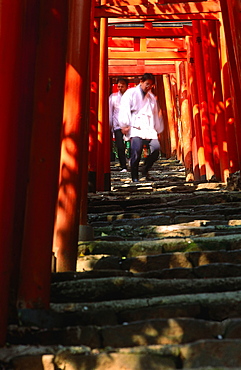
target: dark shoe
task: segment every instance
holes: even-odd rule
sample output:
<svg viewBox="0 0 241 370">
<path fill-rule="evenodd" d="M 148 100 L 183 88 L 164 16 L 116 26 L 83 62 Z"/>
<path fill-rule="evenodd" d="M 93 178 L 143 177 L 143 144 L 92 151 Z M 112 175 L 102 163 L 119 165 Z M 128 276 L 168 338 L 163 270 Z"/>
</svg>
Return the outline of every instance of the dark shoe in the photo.
<svg viewBox="0 0 241 370">
<path fill-rule="evenodd" d="M 134 182 L 138 182 L 138 168 L 131 168 L 131 173 L 132 181 Z"/>
</svg>

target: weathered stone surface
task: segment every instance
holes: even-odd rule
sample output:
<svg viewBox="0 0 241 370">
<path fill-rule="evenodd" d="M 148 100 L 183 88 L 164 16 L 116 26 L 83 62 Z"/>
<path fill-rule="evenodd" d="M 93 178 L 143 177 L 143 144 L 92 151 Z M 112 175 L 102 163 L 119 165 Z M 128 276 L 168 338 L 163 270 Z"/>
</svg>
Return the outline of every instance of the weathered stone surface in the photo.
<svg viewBox="0 0 241 370">
<path fill-rule="evenodd" d="M 154 270 L 158 270 L 160 271 L 165 268 L 170 268 L 181 267 L 190 268 L 193 266 L 188 259 L 188 256 L 182 253 L 176 253 L 171 254 L 169 253 L 165 253 L 161 255 L 151 256 L 141 256 L 134 258 L 129 258 L 121 260 L 121 268 L 125 270 L 129 270 L 134 273 L 134 272 L 138 272 L 142 271 L 142 272 Z"/>
<path fill-rule="evenodd" d="M 112 277 L 108 278 L 100 278 L 93 281 L 92 279 L 87 279 L 79 281 L 70 281 L 55 283 L 52 284 L 51 293 L 51 302 L 72 302 L 97 301 L 119 299 L 123 299 L 159 296 L 168 296 L 184 294 L 192 292 L 192 294 L 208 292 L 207 293 L 213 292 L 236 291 L 241 290 L 241 277 L 231 278 L 193 279 L 176 279 L 172 280 L 146 279 L 131 277 Z"/>
<path fill-rule="evenodd" d="M 170 319 L 166 320 L 162 319 L 156 320 L 148 320 L 143 322 L 125 323 L 121 326 L 111 327 L 106 327 L 102 328 L 103 346 L 105 347 L 111 345 L 116 348 L 121 347 L 143 346 L 157 344 L 161 344 L 165 345 L 186 343 L 195 341 L 201 339 L 212 339 L 219 336 L 224 337 L 223 329 L 220 323 L 216 322 L 210 322 L 202 320 L 196 320 L 189 318 L 178 318 L 174 319 Z"/>
<path fill-rule="evenodd" d="M 202 220 L 218 220 L 223 221 L 225 220 L 225 216 L 223 215 L 213 215 L 199 214 L 194 213 L 190 215 L 179 215 L 175 217 L 174 218 L 173 223 L 177 223 L 175 224 L 181 223 L 185 223 L 199 219 Z"/>
<path fill-rule="evenodd" d="M 80 271 L 72 272 L 64 272 L 52 273 L 52 283 L 54 282 L 58 282 L 72 280 L 78 280 L 92 278 L 102 278 L 106 277 L 125 276 L 133 276 L 133 273 L 127 271 L 111 269 L 105 269 L 103 270 L 96 270 L 84 271 L 78 272 Z"/>
<path fill-rule="evenodd" d="M 91 271 L 101 258 L 105 257 L 104 256 L 103 254 L 99 255 L 83 256 L 80 255 L 77 260 L 76 270 L 79 271 Z"/>
<path fill-rule="evenodd" d="M 169 238 L 157 240 L 129 241 L 120 241 L 112 242 L 102 241 L 84 242 L 80 242 L 78 248 L 79 254 L 83 255 L 88 254 L 105 254 L 121 256 L 129 256 L 127 257 L 135 256 L 159 254 L 163 252 L 170 252 L 211 250 L 230 250 L 241 249 L 241 234 L 236 234 L 234 235 L 230 235 L 208 238 L 197 237 L 189 238 Z"/>
<path fill-rule="evenodd" d="M 156 215 L 154 216 L 142 217 L 138 218 L 128 219 L 128 225 L 134 227 L 138 227 L 148 225 L 165 225 L 170 223 L 170 218 L 169 216 L 161 215 Z M 113 222 L 113 226 L 119 225 L 127 221 L 123 220 L 116 220 Z"/>
<path fill-rule="evenodd" d="M 144 320 L 147 318 L 163 318 L 186 317 L 198 318 L 208 320 L 216 320 L 220 321 L 224 320 L 228 317 L 236 318 L 240 317 L 241 307 L 241 290 L 234 292 L 208 293 L 189 294 L 170 296 L 136 299 L 121 300 L 100 302 L 57 304 L 51 304 L 52 310 L 60 314 L 65 313 L 69 315 L 64 316 L 66 325 L 70 325 L 68 321 L 71 311 L 75 317 L 76 315 L 76 320 L 82 320 L 86 323 L 98 325 L 106 325 L 110 322 L 115 323 L 111 316 L 116 317 L 116 324 L 122 322 L 128 322 Z M 29 314 L 26 313 L 25 317 L 21 317 L 23 322 L 29 319 Z M 99 318 L 99 323 L 93 322 Z M 72 320 L 71 325 L 77 325 L 72 322 Z M 32 326 L 34 322 L 32 319 Z"/>
<path fill-rule="evenodd" d="M 151 356 L 150 354 L 120 353 L 108 352 L 110 353 L 102 353 L 98 355 L 93 354 L 85 356 L 86 355 L 69 355 L 63 358 L 59 355 L 56 359 L 55 362 L 59 369 L 67 370 L 78 369 L 93 370 L 91 369 L 102 370 L 115 370 L 119 369 L 128 370 L 144 369 L 161 370 L 167 370 L 176 369 L 175 359 L 171 357 L 160 356 L 154 353 Z"/>
<path fill-rule="evenodd" d="M 241 276 L 241 266 L 233 264 L 227 263 L 219 264 L 221 263 L 216 263 L 214 264 L 203 265 L 193 269 L 193 273 L 196 277 L 200 278 L 204 278 L 221 277 L 225 278 L 230 277 L 237 277 Z"/>
<path fill-rule="evenodd" d="M 236 367 L 240 366 L 241 362 L 241 340 L 211 340 L 207 341 L 201 340 L 201 341 L 186 345 L 181 348 L 181 356 L 183 360 L 183 366 L 187 368 L 195 368 L 207 366 L 217 366 Z"/>
<path fill-rule="evenodd" d="M 93 326 L 80 326 L 66 327 L 62 329 L 57 328 L 47 329 L 39 329 L 36 327 L 20 327 L 14 326 L 10 326 L 8 330 L 7 342 L 13 344 L 38 345 L 47 346 L 54 345 L 73 346 L 84 345 L 88 346 L 92 348 L 102 348 L 101 339 L 98 328 Z"/>
<path fill-rule="evenodd" d="M 35 343 L 47 347 L 37 352 L 28 352 L 22 346 L 22 352 L 15 347 L 15 351 L 7 364 L 0 359 L 0 366 L 9 370 L 46 370 L 63 369 L 68 370 L 87 369 L 133 369 L 137 370 L 168 369 L 222 370 L 228 366 L 234 370 L 237 364 L 228 357 L 240 360 L 237 352 L 240 347 L 241 297 L 240 275 L 241 267 L 241 242 L 240 227 L 241 193 L 226 191 L 222 183 L 185 183 L 185 168 L 177 161 L 172 162 L 160 160 L 153 166 L 159 171 L 151 173 L 158 178 L 156 182 L 131 183 L 130 173 L 124 174 L 115 171 L 111 191 L 88 195 L 89 223 L 95 232 L 95 241 L 80 243 L 77 269 L 81 272 L 53 275 L 53 287 L 61 297 L 66 295 L 66 303 L 51 303 L 51 309 L 46 311 L 32 310 L 19 310 L 19 326 L 8 330 L 8 343 Z M 89 346 L 82 349 L 78 344 L 84 344 Z"/>
<path fill-rule="evenodd" d="M 32 356 L 23 356 L 13 359 L 11 367 L 11 369 L 16 370 L 43 370 L 44 367 L 44 370 L 55 370 L 54 361 L 54 356 L 52 355 L 47 355 L 43 354 L 43 355 L 36 356 L 38 355 Z"/>
<path fill-rule="evenodd" d="M 195 277 L 195 273 L 194 275 L 193 269 L 187 268 L 175 268 L 167 269 L 169 268 L 158 271 L 160 270 L 157 270 L 149 271 L 145 272 L 135 273 L 134 276 L 152 279 L 152 278 L 161 279 L 194 279 Z"/>
</svg>

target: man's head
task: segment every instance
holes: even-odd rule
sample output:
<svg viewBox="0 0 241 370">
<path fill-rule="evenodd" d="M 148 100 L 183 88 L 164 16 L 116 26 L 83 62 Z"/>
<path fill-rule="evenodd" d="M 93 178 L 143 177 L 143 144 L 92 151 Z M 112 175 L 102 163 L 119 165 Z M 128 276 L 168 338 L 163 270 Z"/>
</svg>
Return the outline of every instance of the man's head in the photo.
<svg viewBox="0 0 241 370">
<path fill-rule="evenodd" d="M 140 86 L 142 90 L 146 93 L 152 88 L 155 83 L 155 79 L 152 73 L 145 73 L 141 78 L 140 82 Z"/>
<path fill-rule="evenodd" d="M 128 87 L 128 82 L 127 80 L 123 78 L 119 78 L 117 81 L 117 86 L 118 92 L 119 90 L 121 94 L 125 94 L 123 93 L 126 91 Z"/>
</svg>

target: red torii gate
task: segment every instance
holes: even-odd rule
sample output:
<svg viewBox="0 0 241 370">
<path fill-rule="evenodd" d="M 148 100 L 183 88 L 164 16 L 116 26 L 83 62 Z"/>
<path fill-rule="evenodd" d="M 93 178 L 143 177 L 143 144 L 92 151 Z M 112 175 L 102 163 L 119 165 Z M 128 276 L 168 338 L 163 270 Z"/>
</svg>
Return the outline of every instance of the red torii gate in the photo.
<svg viewBox="0 0 241 370">
<path fill-rule="evenodd" d="M 0 64 L 0 79 L 2 88 L 0 94 L 0 120 L 2 128 L 0 151 L 0 220 L 1 224 L 0 243 L 0 273 L 1 281 L 0 294 L 1 298 L 0 313 L 0 345 L 4 345 L 8 315 L 9 290 L 10 280 L 21 307 L 44 307 L 48 309 L 50 284 L 52 243 L 57 193 L 60 146 L 60 133 L 65 89 L 64 86 L 68 19 L 73 27 L 76 20 L 68 10 L 69 0 L 43 0 L 39 6 L 31 1 L 0 0 L 1 39 L 0 44 L 1 55 Z M 191 103 L 194 129 L 200 127 L 198 117 L 206 119 L 206 104 L 199 100 L 205 90 L 196 91 L 202 84 L 201 76 L 194 76 L 199 70 L 193 67 L 193 63 L 202 63 L 202 56 L 206 49 L 200 49 L 200 40 L 209 46 L 210 57 L 213 51 L 206 36 L 205 24 L 199 22 L 208 20 L 221 30 L 221 37 L 215 41 L 222 52 L 222 60 L 217 62 L 222 72 L 221 81 L 212 73 L 215 67 L 212 63 L 217 56 L 211 57 L 210 64 L 203 67 L 206 75 L 210 72 L 216 87 L 221 85 L 225 100 L 223 104 L 219 104 L 221 98 L 214 94 L 214 124 L 219 122 L 221 115 L 225 112 L 225 126 L 228 130 L 228 139 L 234 141 L 223 146 L 225 153 L 232 154 L 233 158 L 229 164 L 231 172 L 240 169 L 240 156 L 241 120 L 237 102 L 241 100 L 240 62 L 240 46 L 237 40 L 241 38 L 240 23 L 240 4 L 238 0 L 202 1 L 182 2 L 169 0 L 168 6 L 161 0 L 126 0 L 98 1 L 75 0 L 71 2 L 72 11 L 76 6 L 81 14 L 79 21 L 85 30 L 85 35 L 73 34 L 69 39 L 69 51 L 71 47 L 71 66 L 78 75 L 80 97 L 85 91 L 87 98 L 92 85 L 91 105 L 94 113 L 90 121 L 94 128 L 97 124 L 97 104 L 99 64 L 91 62 L 91 83 L 86 85 L 88 71 L 85 67 L 94 48 L 98 55 L 101 41 L 101 65 L 107 66 L 108 55 L 107 44 L 107 23 L 103 18 L 116 17 L 149 21 L 160 20 L 192 20 L 196 33 L 192 35 L 194 47 L 190 43 L 189 51 L 191 58 L 187 59 L 189 75 L 198 81 L 197 86 L 191 85 L 190 96 L 183 95 L 187 82 L 180 78 L 179 87 L 183 101 L 190 99 Z M 87 176 L 86 157 L 83 163 L 79 146 L 84 150 L 88 145 L 76 140 L 68 153 L 78 152 L 72 159 L 69 166 L 77 165 L 75 183 L 80 184 L 81 190 L 80 208 L 78 194 L 70 194 L 72 210 L 62 230 L 67 240 L 73 239 L 74 246 L 66 244 L 62 252 L 64 263 L 66 254 L 73 247 L 69 257 L 73 270 L 75 265 L 78 235 L 77 221 L 80 215 L 82 222 L 86 223 L 86 188 L 85 183 Z M 76 103 L 81 114 L 76 116 L 77 131 L 85 134 L 88 129 L 88 114 L 85 108 L 90 106 L 89 102 L 77 98 Z M 88 27 L 90 27 L 90 44 L 92 49 L 85 53 L 81 48 Z M 107 72 L 102 69 L 99 102 L 104 98 L 104 87 L 108 80 Z M 207 163 L 202 164 L 198 145 L 207 145 L 208 141 L 198 144 L 196 139 L 197 152 L 200 174 L 204 166 L 207 174 Z M 220 150 L 224 132 L 220 132 L 215 147 Z M 81 52 L 82 64 L 77 67 L 73 61 Z M 108 168 L 104 167 L 104 179 L 108 185 L 109 177 Z M 106 109 L 99 113 L 103 123 L 106 119 Z M 98 31 L 101 30 L 101 40 L 98 41 Z M 225 61 L 225 41 L 228 57 Z M 70 177 L 70 189 L 75 188 Z M 13 237 L 18 229 L 18 241 Z M 215 35 L 210 22 L 208 28 Z M 236 142 L 237 146 L 236 151 L 231 148 Z M 181 65 L 178 74 L 184 73 Z M 92 26 L 94 14 L 96 26 Z M 23 140 L 27 141 L 23 151 Z M 97 22 L 101 17 L 100 29 Z M 209 155 L 210 146 L 205 149 Z M 205 135 L 205 126 L 201 126 Z M 17 187 L 21 179 L 21 188 Z M 223 164 L 226 171 L 225 157 Z"/>
</svg>

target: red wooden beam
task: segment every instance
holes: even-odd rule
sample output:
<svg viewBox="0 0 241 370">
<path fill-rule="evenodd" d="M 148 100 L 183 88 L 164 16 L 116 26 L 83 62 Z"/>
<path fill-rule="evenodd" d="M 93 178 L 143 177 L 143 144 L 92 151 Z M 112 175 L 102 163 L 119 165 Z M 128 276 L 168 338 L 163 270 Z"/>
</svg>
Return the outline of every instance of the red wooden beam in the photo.
<svg viewBox="0 0 241 370">
<path fill-rule="evenodd" d="M 225 117 L 227 133 L 227 138 L 229 161 L 229 170 L 231 174 L 239 170 L 240 166 L 240 159 L 238 149 L 238 144 L 241 140 L 238 133 L 240 132 L 240 130 L 236 132 L 235 126 L 235 122 L 234 107 L 231 95 L 230 82 L 231 84 L 228 62 L 227 50 L 224 32 L 223 22 L 220 22 L 220 47 L 221 65 L 222 83 L 224 99 L 225 111 Z"/>
<path fill-rule="evenodd" d="M 169 37 L 167 38 L 180 37 L 184 37 L 192 34 L 192 28 L 191 26 L 181 27 L 173 27 L 153 28 L 149 29 L 145 28 L 133 28 L 127 27 L 129 28 L 110 26 L 108 28 L 108 36 L 111 37 L 123 37 L 154 38 Z"/>
<path fill-rule="evenodd" d="M 129 5 L 137 6 L 138 5 L 143 5 L 147 6 L 159 4 L 163 4 L 167 3 L 167 0 L 129 0 L 125 1 L 121 0 L 107 0 L 106 3 L 106 5 L 122 6 Z M 177 0 L 168 0 L 168 3 L 178 3 L 181 1 Z M 186 3 L 190 1 L 191 0 L 182 0 L 182 3 Z M 193 2 L 197 2 L 200 3 L 200 0 L 193 0 Z"/>
<path fill-rule="evenodd" d="M 125 60 L 132 59 L 137 59 L 152 60 L 150 59 L 159 60 L 185 60 L 186 58 L 186 52 L 180 51 L 181 52 L 169 51 L 165 51 L 155 52 L 151 51 L 145 52 L 141 51 L 135 52 L 136 51 L 131 52 L 127 52 L 109 51 L 108 56 L 109 60 L 112 59 L 127 59 Z"/>
<path fill-rule="evenodd" d="M 86 109 L 88 101 L 89 89 L 89 85 L 88 71 L 90 51 L 91 3 L 84 0 L 72 0 L 70 10 L 70 23 L 68 39 L 68 47 L 66 77 L 65 88 L 64 112 L 60 173 L 59 193 L 53 246 L 57 259 L 57 271 L 75 271 L 76 267 L 78 243 L 79 224 L 81 197 L 87 197 L 86 190 L 86 184 L 88 176 L 86 152 L 88 151 L 88 115 Z M 86 50 L 80 59 L 80 50 Z"/>
<path fill-rule="evenodd" d="M 167 38 L 160 39 L 154 38 L 156 39 L 148 39 L 147 37 L 146 41 L 146 45 L 148 49 L 155 48 L 159 49 L 163 48 L 180 49 L 184 50 L 184 43 L 183 39 L 177 39 L 177 38 L 170 40 L 172 39 L 165 39 Z M 115 38 L 109 37 L 108 40 L 108 47 L 111 48 L 134 48 L 134 39 L 132 38 Z"/>
<path fill-rule="evenodd" d="M 205 163 L 207 180 L 210 180 L 214 175 L 213 154 L 211 138 L 210 129 L 210 122 L 209 117 L 207 96 L 206 89 L 206 82 L 204 78 L 205 73 L 204 70 L 204 66 L 202 50 L 202 40 L 200 26 L 200 21 L 193 21 L 193 37 L 194 53 L 194 57 L 196 69 L 196 74 L 198 91 L 198 95 L 200 114 L 202 131 L 203 143 L 204 145 Z"/>
<path fill-rule="evenodd" d="M 89 192 L 96 192 L 96 186 L 97 164 L 98 132 L 98 110 L 99 88 L 98 90 L 99 82 L 99 68 L 100 46 L 100 20 L 95 18 L 94 23 L 94 28 L 91 49 L 92 56 L 90 62 L 91 85 L 90 98 L 90 114 L 89 137 L 89 172 L 88 176 L 89 184 Z"/>
<path fill-rule="evenodd" d="M 230 83 L 231 94 L 234 112 L 234 118 L 236 132 L 237 142 L 239 154 L 239 160 L 241 160 L 241 144 L 240 146 L 241 138 L 241 114 L 239 109 L 239 105 L 241 100 L 241 90 L 239 70 L 241 69 L 240 65 L 241 61 L 236 59 L 237 44 L 237 40 L 235 32 L 240 32 L 238 28 L 236 29 L 234 22 L 234 15 L 228 4 L 226 0 L 220 0 L 221 7 L 222 11 L 222 17 L 220 17 L 223 24 L 226 42 L 227 51 L 228 57 L 228 63 L 229 73 L 231 77 L 231 85 Z"/>
<path fill-rule="evenodd" d="M 105 5 L 96 7 L 95 14 L 96 17 L 128 17 L 126 18 L 134 17 L 138 18 L 143 17 L 158 17 L 158 19 L 181 19 L 183 15 L 185 17 L 182 19 L 195 19 L 195 15 L 199 17 L 199 19 L 204 18 L 211 15 L 212 17 L 217 18 L 220 11 L 220 6 L 219 1 L 215 0 L 211 1 L 206 1 L 198 3 L 191 2 L 183 3 L 169 4 L 171 3 L 160 4 L 142 5 L 144 4 L 136 5 L 128 5 L 128 2 L 123 3 L 123 7 L 118 4 L 117 6 L 111 6 Z"/>
<path fill-rule="evenodd" d="M 215 175 L 218 180 L 221 181 L 220 162 L 220 158 L 218 142 L 217 137 L 217 128 L 215 122 L 215 111 L 213 95 L 213 91 L 211 67 L 211 60 L 209 50 L 209 39 L 208 22 L 209 21 L 205 20 L 200 21 L 201 41 L 203 57 L 204 73 L 204 78 L 205 82 L 208 110 L 209 123 L 211 139 L 214 170 Z"/>
<path fill-rule="evenodd" d="M 17 177 L 16 184 L 17 182 L 14 227 L 13 235 L 18 235 L 18 239 L 14 241 L 13 249 L 14 248 L 12 260 L 13 264 L 13 270 L 11 280 L 11 306 L 16 304 L 19 281 L 20 264 L 24 227 L 24 218 L 29 178 L 28 172 L 29 168 L 30 145 L 32 129 L 34 93 L 36 53 L 38 44 L 39 18 L 39 3 L 29 0 L 23 2 L 24 21 L 21 50 L 19 54 L 19 64 L 17 68 L 21 78 L 19 90 L 22 93 L 18 100 L 20 108 L 19 113 L 19 123 L 20 125 L 18 134 L 17 156 L 18 160 L 17 171 L 16 173 Z"/>
<path fill-rule="evenodd" d="M 64 85 L 68 19 L 68 1 L 50 0 L 42 0 L 40 8 L 38 55 L 36 63 L 35 93 L 31 150 L 31 157 L 28 192 L 22 253 L 19 293 L 18 297 L 19 307 L 49 307 L 53 232 L 58 185 L 61 122 L 62 122 Z"/>
<path fill-rule="evenodd" d="M 184 161 L 186 176 L 186 181 L 193 181 L 194 179 L 193 173 L 192 144 L 192 132 L 190 112 L 189 108 L 188 91 L 186 71 L 186 62 L 181 62 L 179 66 L 180 88 L 180 95 L 179 93 L 180 101 L 180 105 L 181 123 L 182 127 L 183 147 L 183 153 Z"/>
<path fill-rule="evenodd" d="M 188 36 L 187 39 L 187 47 L 188 59 L 187 57 L 188 65 L 188 74 L 189 92 L 191 96 L 192 115 L 193 121 L 193 131 L 194 151 L 196 148 L 197 154 L 192 157 L 197 158 L 197 163 L 194 163 L 194 170 L 195 180 L 199 180 L 199 174 L 201 179 L 202 180 L 206 180 L 206 174 L 205 161 L 204 148 L 203 144 L 202 135 L 200 115 L 200 108 L 198 98 L 198 94 L 196 74 L 193 44 L 193 38 Z"/>
<path fill-rule="evenodd" d="M 108 69 L 108 73 L 110 76 L 123 75 L 127 76 L 142 75 L 148 70 L 148 72 L 153 74 L 156 75 L 160 75 L 172 73 L 175 73 L 175 68 L 174 64 L 169 64 L 171 65 L 166 64 L 168 65 L 144 65 L 140 66 L 136 65 L 122 66 L 109 66 Z"/>
<path fill-rule="evenodd" d="M 0 222 L 1 226 L 0 239 L 0 282 L 0 295 L 1 299 L 0 308 L 0 347 L 5 344 L 6 331 L 8 322 L 8 313 L 10 276 L 12 271 L 12 248 L 14 241 L 13 225 L 14 221 L 17 161 L 18 161 L 17 150 L 18 143 L 17 139 L 20 140 L 18 136 L 19 106 L 19 102 L 21 98 L 21 93 L 19 81 L 20 77 L 19 63 L 21 62 L 21 56 L 22 28 L 24 24 L 24 20 L 23 3 L 17 0 L 13 0 L 10 7 L 8 0 L 0 1 L 0 21 L 1 27 L 0 50 L 0 83 L 1 87 L 0 92 L 0 102 L 1 106 L 0 115 L 1 124 L 0 147 Z"/>
<path fill-rule="evenodd" d="M 210 41 L 209 46 L 211 72 L 212 88 L 214 105 L 215 121 L 217 136 L 218 146 L 219 150 L 220 164 L 221 178 L 225 183 L 229 174 L 229 160 L 228 156 L 227 135 L 227 131 L 225 125 L 225 109 L 223 95 L 222 91 L 221 76 L 220 68 L 217 67 L 220 66 L 219 53 L 219 49 L 217 33 L 217 21 L 208 21 L 208 28 Z"/>
<path fill-rule="evenodd" d="M 100 26 L 100 52 L 99 75 L 99 101 L 98 110 L 98 132 L 97 175 L 96 191 L 110 190 L 110 130 L 109 125 L 108 102 L 108 95 L 106 94 L 106 90 L 108 87 L 108 29 L 107 19 L 101 19 Z"/>
<path fill-rule="evenodd" d="M 177 129 L 174 114 L 174 105 L 171 91 L 170 76 L 169 74 L 164 74 L 163 77 L 164 88 L 166 101 L 167 114 L 170 137 L 171 151 L 171 156 L 175 156 L 177 153 L 177 142 L 178 144 Z"/>
</svg>

